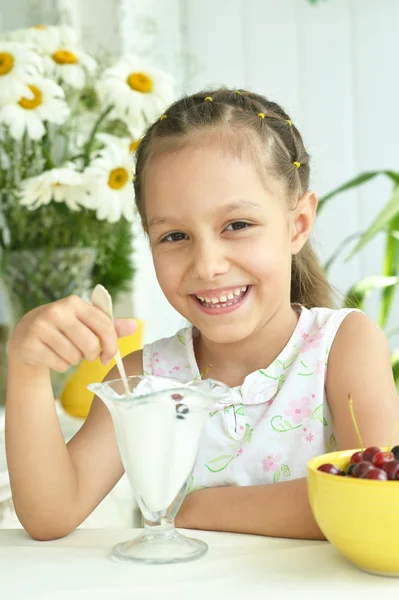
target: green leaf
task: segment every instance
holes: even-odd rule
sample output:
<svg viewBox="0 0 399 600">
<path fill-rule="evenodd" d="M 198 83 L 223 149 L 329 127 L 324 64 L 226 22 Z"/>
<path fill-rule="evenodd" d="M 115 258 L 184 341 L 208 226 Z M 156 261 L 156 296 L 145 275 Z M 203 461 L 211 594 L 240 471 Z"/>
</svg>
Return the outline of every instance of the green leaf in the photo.
<svg viewBox="0 0 399 600">
<path fill-rule="evenodd" d="M 399 385 L 399 348 L 392 353 L 391 357 L 391 361 L 394 379 L 398 387 Z"/>
<path fill-rule="evenodd" d="M 288 466 L 284 464 L 282 464 L 281 467 L 281 472 L 283 476 L 288 477 L 292 474 L 291 473 L 290 470 Z"/>
<path fill-rule="evenodd" d="M 323 266 L 324 270 L 327 274 L 332 265 L 335 261 L 340 255 L 350 242 L 356 239 L 360 238 L 363 232 L 358 232 L 353 234 L 352 234 L 345 238 L 340 244 L 336 250 L 332 253 L 330 257 Z"/>
<path fill-rule="evenodd" d="M 337 448 L 336 439 L 334 435 L 335 434 L 331 434 L 329 439 L 329 443 L 331 451 L 336 451 Z"/>
<path fill-rule="evenodd" d="M 378 232 L 388 227 L 391 221 L 399 215 L 399 187 L 396 187 L 390 199 L 384 206 L 371 225 L 363 234 L 357 245 L 347 258 L 347 262 L 351 258 L 373 239 Z"/>
<path fill-rule="evenodd" d="M 236 411 L 236 415 L 243 416 L 245 416 L 245 410 L 243 405 L 240 405 L 238 409 Z"/>
<path fill-rule="evenodd" d="M 324 404 L 321 404 L 317 407 L 316 407 L 311 415 L 310 419 L 312 420 L 316 420 L 320 421 L 323 425 L 323 426 L 327 426 L 328 424 L 326 420 L 323 415 Z"/>
<path fill-rule="evenodd" d="M 208 462 L 205 466 L 210 472 L 215 473 L 219 472 L 225 469 L 228 465 L 233 460 L 235 456 L 227 455 L 221 455 L 209 461 Z"/>
<path fill-rule="evenodd" d="M 397 276 L 399 272 L 399 239 L 392 235 L 399 227 L 399 215 L 390 222 L 386 242 L 386 248 L 384 260 L 383 275 L 388 276 Z M 379 321 L 380 326 L 384 328 L 388 320 L 395 294 L 395 287 L 392 286 L 387 288 L 383 289 L 380 302 Z"/>
<path fill-rule="evenodd" d="M 275 483 L 277 483 L 279 481 L 281 474 L 281 468 L 280 468 L 274 472 L 273 481 Z"/>
<path fill-rule="evenodd" d="M 388 287 L 397 285 L 399 281 L 399 276 L 395 276 L 387 277 L 380 275 L 369 276 L 358 282 L 349 290 L 344 300 L 343 306 L 346 307 L 363 309 L 364 301 L 374 289 L 382 289 Z"/>
<path fill-rule="evenodd" d="M 385 175 L 391 179 L 396 186 L 399 182 L 399 174 L 392 171 L 386 170 L 376 171 L 363 173 L 352 179 L 319 199 L 317 213 L 319 214 L 322 209 L 330 199 L 339 194 L 346 191 L 359 186 L 369 181 L 379 175 Z"/>
<path fill-rule="evenodd" d="M 177 337 L 181 344 L 186 345 L 186 341 L 184 336 L 179 334 L 178 336 L 177 334 Z"/>
</svg>

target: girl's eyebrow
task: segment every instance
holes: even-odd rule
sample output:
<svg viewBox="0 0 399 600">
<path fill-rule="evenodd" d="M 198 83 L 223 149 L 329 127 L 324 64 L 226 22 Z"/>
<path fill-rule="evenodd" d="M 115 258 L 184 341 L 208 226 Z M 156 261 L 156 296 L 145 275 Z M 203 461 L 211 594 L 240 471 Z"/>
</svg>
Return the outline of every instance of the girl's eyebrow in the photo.
<svg viewBox="0 0 399 600">
<path fill-rule="evenodd" d="M 241 200 L 234 201 L 222 206 L 216 210 L 217 213 L 226 212 L 232 212 L 239 209 L 245 208 L 260 209 L 260 205 L 251 201 L 243 199 L 239 199 Z"/>
<path fill-rule="evenodd" d="M 239 199 L 241 200 L 234 201 L 220 207 L 216 210 L 216 214 L 228 212 L 232 212 L 239 209 L 246 208 L 256 209 L 258 210 L 261 208 L 260 205 L 245 199 Z M 149 229 L 156 226 L 163 225 L 174 219 L 171 218 L 154 215 L 148 222 L 148 227 Z"/>
</svg>

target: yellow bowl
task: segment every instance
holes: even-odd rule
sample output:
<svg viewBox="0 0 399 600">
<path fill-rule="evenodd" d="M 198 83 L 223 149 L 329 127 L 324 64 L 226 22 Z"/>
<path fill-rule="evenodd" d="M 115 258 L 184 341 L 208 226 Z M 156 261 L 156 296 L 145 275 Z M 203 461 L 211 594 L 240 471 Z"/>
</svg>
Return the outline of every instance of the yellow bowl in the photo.
<svg viewBox="0 0 399 600">
<path fill-rule="evenodd" d="M 87 389 L 88 384 L 102 381 L 115 364 L 114 358 L 108 365 L 103 365 L 99 358 L 92 362 L 82 360 L 61 391 L 60 400 L 64 410 L 72 416 L 79 418 L 86 418 L 90 409 L 94 394 Z M 131 353 L 142 348 L 143 334 L 143 322 L 136 319 L 138 328 L 134 334 L 127 336 L 118 339 L 118 346 L 122 358 Z"/>
<path fill-rule="evenodd" d="M 308 492 L 312 512 L 323 534 L 341 553 L 359 568 L 370 573 L 388 576 L 399 576 L 399 481 L 378 481 L 331 475 L 317 470 L 319 466 L 325 463 L 331 463 L 342 469 L 348 465 L 350 457 L 357 450 L 349 450 L 321 455 L 309 461 L 307 466 L 308 478 Z"/>
</svg>

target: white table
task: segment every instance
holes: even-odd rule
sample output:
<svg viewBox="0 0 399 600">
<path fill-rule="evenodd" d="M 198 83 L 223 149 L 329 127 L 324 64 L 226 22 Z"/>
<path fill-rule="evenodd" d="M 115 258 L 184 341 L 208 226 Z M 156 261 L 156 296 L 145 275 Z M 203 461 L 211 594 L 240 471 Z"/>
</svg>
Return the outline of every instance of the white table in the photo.
<svg viewBox="0 0 399 600">
<path fill-rule="evenodd" d="M 192 562 L 169 565 L 149 565 L 117 563 L 109 556 L 113 544 L 133 538 L 140 530 L 84 530 L 80 529 L 63 539 L 50 542 L 34 542 L 23 530 L 0 530 L 0 599 L 5 600 L 150 600 L 157 598 L 164 600 L 220 600 L 307 599 L 312 598 L 341 600 L 397 599 L 399 595 L 399 579 L 372 576 L 360 571 L 349 563 L 327 542 L 297 541 L 203 531 L 183 532 L 208 542 L 209 550 L 205 556 Z"/>
</svg>

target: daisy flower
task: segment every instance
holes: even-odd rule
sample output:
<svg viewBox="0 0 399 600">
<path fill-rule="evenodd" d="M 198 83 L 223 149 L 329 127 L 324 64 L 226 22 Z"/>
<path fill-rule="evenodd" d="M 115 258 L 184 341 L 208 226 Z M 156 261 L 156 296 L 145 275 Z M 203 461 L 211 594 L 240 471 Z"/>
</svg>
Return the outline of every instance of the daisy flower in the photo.
<svg viewBox="0 0 399 600">
<path fill-rule="evenodd" d="M 122 215 L 131 223 L 133 219 L 134 189 L 132 183 L 133 179 L 132 162 L 131 158 L 116 146 L 109 146 L 100 152 L 84 172 L 86 179 L 86 194 L 82 202 L 86 207 L 95 210 L 98 220 L 106 220 L 111 223 L 119 221 Z"/>
<path fill-rule="evenodd" d="M 77 211 L 81 209 L 80 202 L 84 194 L 84 179 L 83 175 L 71 166 L 66 166 L 45 171 L 38 176 L 27 179 L 21 183 L 20 192 L 20 205 L 25 206 L 32 210 L 44 205 L 48 205 L 52 201 L 58 203 L 64 202 L 72 211 Z"/>
<path fill-rule="evenodd" d="M 37 51 L 41 50 L 45 52 L 55 45 L 60 38 L 60 32 L 61 28 L 53 26 L 36 25 L 31 27 L 15 30 L 8 32 L 3 35 L 3 39 L 24 44 L 35 46 Z"/>
<path fill-rule="evenodd" d="M 111 68 L 106 69 L 97 87 L 99 95 L 105 105 L 113 105 L 116 117 L 124 121 L 130 126 L 135 123 L 142 128 L 163 112 L 173 99 L 174 93 L 174 79 L 168 74 L 152 66 L 143 64 L 137 57 L 132 55 L 120 60 Z"/>
<path fill-rule="evenodd" d="M 141 137 L 137 135 L 130 138 L 126 137 L 120 137 L 105 133 L 100 133 L 95 137 L 103 143 L 105 147 L 111 146 L 112 147 L 114 146 L 118 148 L 125 154 L 130 155 L 136 151 L 138 147 L 141 140 Z"/>
<path fill-rule="evenodd" d="M 61 124 L 66 120 L 69 114 L 69 110 L 64 100 L 64 94 L 62 88 L 50 80 L 42 77 L 36 77 L 29 82 L 27 93 L 21 97 L 17 101 L 6 105 L 0 108 L 0 122 L 9 127 L 10 136 L 19 141 L 26 130 L 29 139 L 37 140 L 41 139 L 45 133 L 44 120 L 52 123 Z"/>
<path fill-rule="evenodd" d="M 23 44 L 0 41 L 0 101 L 1 105 L 18 100 L 20 97 L 29 92 L 27 84 L 31 79 L 41 73 L 43 66 L 43 62 L 40 56 L 30 48 Z"/>
<path fill-rule="evenodd" d="M 46 69 L 49 75 L 59 81 L 64 82 L 74 88 L 81 89 L 86 85 L 87 77 L 94 74 L 97 67 L 97 63 L 91 56 L 80 49 L 78 43 L 75 33 L 70 27 L 64 26 L 58 28 L 59 32 L 59 37 L 54 39 L 54 43 L 50 44 L 46 47 L 46 55 L 45 59 Z"/>
</svg>

